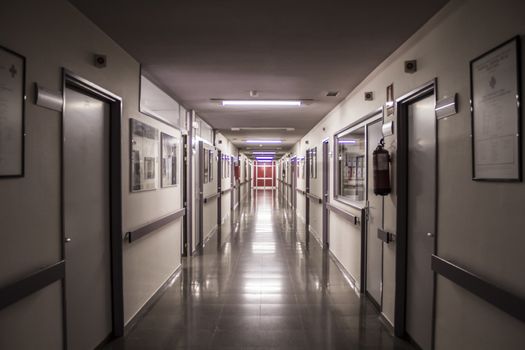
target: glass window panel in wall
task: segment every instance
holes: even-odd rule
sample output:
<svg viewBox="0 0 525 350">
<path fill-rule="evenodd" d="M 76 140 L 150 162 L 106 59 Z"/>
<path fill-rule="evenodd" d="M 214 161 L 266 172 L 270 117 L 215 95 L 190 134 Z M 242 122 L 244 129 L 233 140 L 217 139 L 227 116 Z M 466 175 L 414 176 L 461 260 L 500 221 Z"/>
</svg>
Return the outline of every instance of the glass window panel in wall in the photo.
<svg viewBox="0 0 525 350">
<path fill-rule="evenodd" d="M 365 126 L 353 130 L 341 136 L 336 138 L 337 146 L 337 168 L 338 170 L 336 194 L 342 199 L 355 202 L 361 202 L 365 200 L 366 186 L 366 173 L 365 169 L 366 165 L 366 151 Z"/>
</svg>

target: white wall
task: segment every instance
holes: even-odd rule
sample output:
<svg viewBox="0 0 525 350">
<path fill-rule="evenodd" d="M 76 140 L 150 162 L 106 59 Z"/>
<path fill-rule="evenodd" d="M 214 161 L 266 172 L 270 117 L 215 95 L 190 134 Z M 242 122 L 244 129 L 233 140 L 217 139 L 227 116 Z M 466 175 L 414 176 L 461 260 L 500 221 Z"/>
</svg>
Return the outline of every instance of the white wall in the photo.
<svg viewBox="0 0 525 350">
<path fill-rule="evenodd" d="M 180 187 L 130 194 L 128 165 L 129 118 L 133 117 L 173 134 L 174 130 L 139 113 L 139 63 L 117 45 L 66 1 L 60 0 L 45 1 L 28 0 L 9 3 L 0 14 L 0 44 L 25 56 L 27 60 L 26 92 L 28 96 L 26 103 L 26 175 L 22 178 L 0 180 L 0 215 L 3 243 L 0 247 L 0 286 L 5 286 L 43 267 L 58 262 L 61 258 L 60 205 L 60 113 L 33 105 L 32 83 L 37 82 L 47 88 L 58 91 L 62 89 L 61 67 L 64 67 L 123 98 L 123 112 L 122 116 L 123 232 L 127 231 L 171 212 L 180 206 L 178 200 Z M 180 264 L 180 223 L 175 222 L 153 234 L 131 244 L 123 242 L 125 321 L 129 320 Z M 61 283 L 56 283 L 0 311 L 0 349 L 58 349 L 62 347 Z M 94 68 L 93 53 L 107 54 L 108 66 L 103 69 Z"/>
<path fill-rule="evenodd" d="M 333 149 L 332 137 L 336 131 L 380 107 L 385 101 L 385 90 L 387 85 L 394 82 L 394 95 L 398 97 L 437 77 L 438 81 L 438 98 L 459 94 L 459 112 L 455 115 L 438 121 L 438 135 L 439 161 L 438 182 L 439 190 L 437 246 L 439 255 L 471 270 L 517 295 L 525 296 L 521 247 L 525 244 L 525 238 L 522 234 L 524 222 L 522 213 L 525 183 L 480 183 L 471 180 L 471 162 L 469 96 L 469 61 L 515 35 L 525 35 L 525 3 L 521 1 L 473 1 L 452 1 L 379 66 L 340 104 L 316 125 L 296 146 L 294 153 L 303 154 L 305 141 L 319 149 L 322 139 L 330 136 L 330 150 Z M 519 349 L 525 341 L 523 323 L 507 315 L 442 277 L 437 277 L 435 349 Z M 395 244 L 384 245 L 383 313 L 389 320 L 394 321 L 395 259 Z M 396 188 L 393 193 L 385 198 L 385 230 L 396 232 Z M 356 250 L 351 242 L 340 242 L 346 245 L 346 250 L 336 254 L 350 272 L 357 260 Z M 418 73 L 405 75 L 402 62 L 410 59 L 418 59 Z M 393 170 L 395 174 L 396 136 L 387 138 L 387 147 L 393 156 Z M 365 91 L 374 91 L 375 101 L 364 102 L 363 95 Z M 347 234 L 350 225 L 340 222 L 336 227 Z M 332 241 L 337 238 L 332 221 L 330 233 Z M 331 184 L 330 196 L 333 204 L 333 189 Z M 329 169 L 333 175 L 333 157 Z M 349 211 L 354 209 L 342 206 Z"/>
</svg>

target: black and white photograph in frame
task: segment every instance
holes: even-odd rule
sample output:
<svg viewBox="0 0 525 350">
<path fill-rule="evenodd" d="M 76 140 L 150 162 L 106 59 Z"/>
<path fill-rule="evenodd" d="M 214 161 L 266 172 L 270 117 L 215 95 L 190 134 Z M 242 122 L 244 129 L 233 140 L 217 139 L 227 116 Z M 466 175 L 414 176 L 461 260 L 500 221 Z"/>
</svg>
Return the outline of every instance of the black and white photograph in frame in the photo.
<svg viewBox="0 0 525 350">
<path fill-rule="evenodd" d="M 130 119 L 130 140 L 131 146 L 130 158 L 131 180 L 131 191 L 135 192 L 147 190 L 152 190 L 157 188 L 157 175 L 159 148 L 159 142 L 158 129 L 134 119 Z"/>
<path fill-rule="evenodd" d="M 25 132 L 24 128 L 25 90 L 25 57 L 22 56 L 10 50 L 0 46 L 0 177 L 22 177 L 24 174 L 24 136 Z"/>
<path fill-rule="evenodd" d="M 520 81 L 521 77 L 520 64 L 520 46 L 519 37 L 515 37 L 478 57 L 470 62 L 471 92 L 472 153 L 473 167 L 473 179 L 489 181 L 521 181 L 522 176 L 521 163 L 521 144 L 520 135 L 521 121 L 520 98 Z"/>
<path fill-rule="evenodd" d="M 177 174 L 178 142 L 179 142 L 177 138 L 167 134 L 161 132 L 161 187 L 171 187 L 177 185 Z"/>
</svg>

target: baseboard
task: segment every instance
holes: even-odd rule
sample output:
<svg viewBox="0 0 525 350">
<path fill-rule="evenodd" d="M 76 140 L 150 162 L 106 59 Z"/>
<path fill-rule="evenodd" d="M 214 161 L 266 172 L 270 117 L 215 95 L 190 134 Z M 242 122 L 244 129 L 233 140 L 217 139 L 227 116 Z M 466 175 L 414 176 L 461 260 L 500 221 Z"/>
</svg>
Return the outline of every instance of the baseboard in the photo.
<svg viewBox="0 0 525 350">
<path fill-rule="evenodd" d="M 381 305 L 373 298 L 369 292 L 365 290 L 364 293 L 370 302 L 371 302 L 380 314 L 381 311 Z"/>
<path fill-rule="evenodd" d="M 327 249 L 329 256 L 334 262 L 336 266 L 340 271 L 349 284 L 352 289 L 360 296 L 361 292 L 359 285 L 356 280 L 346 269 L 330 249 Z M 312 234 L 312 235 L 319 245 L 320 245 L 321 249 L 325 249 L 322 244 L 318 237 Z M 297 214 L 296 214 L 299 219 L 304 223 L 304 219 L 303 219 Z M 309 230 L 310 232 L 310 227 Z"/>
<path fill-rule="evenodd" d="M 328 250 L 329 254 L 329 255 L 334 262 L 337 267 L 355 292 L 360 295 L 361 291 L 356 279 L 350 274 L 334 254 L 331 250 Z"/>
<path fill-rule="evenodd" d="M 94 350 L 100 350 L 102 349 L 113 340 L 117 338 L 117 337 L 114 336 L 114 332 L 112 332 L 97 346 L 96 346 Z"/>
<path fill-rule="evenodd" d="M 320 244 L 322 246 L 321 240 L 320 236 L 317 231 L 312 228 L 312 225 L 309 225 L 309 231 L 311 234 Z"/>
<path fill-rule="evenodd" d="M 382 325 L 386 328 L 388 332 L 391 336 L 395 337 L 394 329 L 393 325 L 387 317 L 381 312 L 379 316 L 379 319 Z"/>
<path fill-rule="evenodd" d="M 322 242 L 318 236 L 314 234 L 312 229 L 310 227 L 309 230 L 311 234 L 311 235 L 314 239 L 319 245 L 322 249 L 323 247 L 323 246 Z"/>
<path fill-rule="evenodd" d="M 137 312 L 124 327 L 124 336 L 128 334 L 132 329 L 150 310 L 160 298 L 168 288 L 172 285 L 174 280 L 179 276 L 182 269 L 182 264 L 180 264 L 170 276 L 157 290 L 150 298 Z"/>
</svg>

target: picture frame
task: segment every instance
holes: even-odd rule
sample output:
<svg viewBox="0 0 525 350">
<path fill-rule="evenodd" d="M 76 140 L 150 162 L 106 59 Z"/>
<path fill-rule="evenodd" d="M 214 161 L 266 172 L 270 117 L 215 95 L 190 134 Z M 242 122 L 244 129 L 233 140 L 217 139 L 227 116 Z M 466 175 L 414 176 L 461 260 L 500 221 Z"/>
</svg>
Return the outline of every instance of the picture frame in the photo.
<svg viewBox="0 0 525 350">
<path fill-rule="evenodd" d="M 214 169 L 213 165 L 214 161 L 214 151 L 212 150 L 208 150 L 209 156 L 208 154 L 208 159 L 209 165 L 208 163 L 209 173 L 209 182 L 213 181 L 214 177 Z"/>
<path fill-rule="evenodd" d="M 130 192 L 138 192 L 157 189 L 158 177 L 157 171 L 159 152 L 159 137 L 157 129 L 147 124 L 130 117 Z"/>
<path fill-rule="evenodd" d="M 178 185 L 178 169 L 177 162 L 179 157 L 178 150 L 178 139 L 175 137 L 165 133 L 161 131 L 161 188 L 173 187 Z"/>
<path fill-rule="evenodd" d="M 203 162 L 203 172 L 204 178 L 203 183 L 205 184 L 209 182 L 209 164 L 210 166 L 209 159 L 209 151 L 205 148 L 204 147 L 203 153 L 204 157 Z"/>
<path fill-rule="evenodd" d="M 8 178 L 23 177 L 25 173 L 25 104 L 26 96 L 25 92 L 26 68 L 26 58 L 19 54 L 5 47 L 0 46 L 0 178 Z"/>
<path fill-rule="evenodd" d="M 470 86 L 472 169 L 472 180 L 477 181 L 522 182 L 521 127 L 521 48 L 519 35 L 510 39 L 470 61 Z"/>
<path fill-rule="evenodd" d="M 310 178 L 316 179 L 317 177 L 317 147 L 315 147 L 310 149 L 306 152 L 309 152 L 309 164 L 308 164 L 310 172 Z"/>
</svg>

